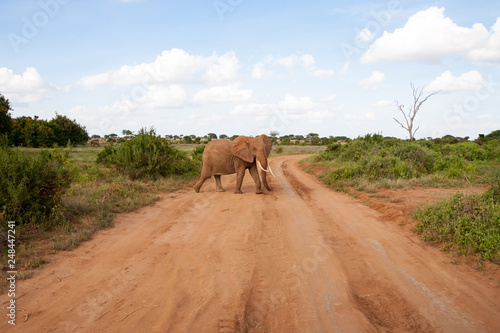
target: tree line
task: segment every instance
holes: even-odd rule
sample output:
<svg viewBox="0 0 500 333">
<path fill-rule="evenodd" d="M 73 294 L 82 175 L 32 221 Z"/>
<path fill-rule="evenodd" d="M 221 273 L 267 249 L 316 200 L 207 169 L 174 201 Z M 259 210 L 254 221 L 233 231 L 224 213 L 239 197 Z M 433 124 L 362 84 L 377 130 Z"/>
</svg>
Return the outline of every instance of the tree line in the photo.
<svg viewBox="0 0 500 333">
<path fill-rule="evenodd" d="M 32 117 L 28 116 L 24 116 L 12 118 L 10 111 L 14 110 L 10 106 L 9 100 L 0 93 L 0 134 L 7 135 L 8 144 L 16 146 L 35 147 L 52 147 L 56 145 L 64 146 L 69 143 L 74 144 L 85 144 L 89 138 L 89 136 L 84 126 L 81 125 L 65 116 L 57 114 L 53 119 L 49 120 L 41 119 L 37 116 Z"/>
</svg>

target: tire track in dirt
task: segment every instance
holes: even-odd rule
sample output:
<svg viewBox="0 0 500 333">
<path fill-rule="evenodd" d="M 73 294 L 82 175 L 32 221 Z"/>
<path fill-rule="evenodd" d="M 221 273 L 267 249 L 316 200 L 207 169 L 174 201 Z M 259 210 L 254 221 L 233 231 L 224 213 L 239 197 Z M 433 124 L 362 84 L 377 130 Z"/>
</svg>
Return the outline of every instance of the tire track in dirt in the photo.
<svg viewBox="0 0 500 333">
<path fill-rule="evenodd" d="M 420 245 L 417 239 L 391 223 L 384 223 L 384 217 L 344 194 L 333 192 L 298 167 L 299 156 L 284 156 L 270 160 L 277 177 L 269 180 L 274 191 L 256 196 L 251 176 L 245 177 L 241 195 L 232 194 L 235 176 L 222 177 L 227 193 L 215 192 L 214 181 L 207 181 L 199 194 L 187 189 L 166 196 L 154 205 L 132 213 L 118 216 L 114 228 L 99 232 L 93 239 L 71 252 L 57 254 L 55 261 L 39 271 L 32 279 L 19 282 L 18 317 L 30 316 L 13 329 L 0 321 L 0 331 L 49 332 L 352 332 L 496 332 L 500 326 L 500 289 L 477 278 L 478 274 L 447 263 L 443 255 L 437 250 Z"/>
<path fill-rule="evenodd" d="M 347 237 L 341 240 L 331 239 L 336 248 L 341 248 L 341 260 L 343 267 L 348 274 L 351 297 L 352 302 L 363 315 L 376 327 L 383 330 L 421 332 L 429 332 L 433 331 L 428 322 L 409 304 L 403 298 L 390 282 L 379 274 L 363 257 L 357 250 L 360 246 L 354 237 Z M 285 161 L 282 166 L 284 174 L 299 196 L 308 203 L 312 210 L 314 215 L 323 225 L 328 224 L 332 231 L 331 235 L 339 235 L 346 233 L 338 228 L 333 229 L 335 219 L 322 209 L 316 205 L 312 197 L 313 190 L 309 188 L 288 171 L 288 166 Z M 327 233 L 323 228 L 323 234 Z"/>
</svg>

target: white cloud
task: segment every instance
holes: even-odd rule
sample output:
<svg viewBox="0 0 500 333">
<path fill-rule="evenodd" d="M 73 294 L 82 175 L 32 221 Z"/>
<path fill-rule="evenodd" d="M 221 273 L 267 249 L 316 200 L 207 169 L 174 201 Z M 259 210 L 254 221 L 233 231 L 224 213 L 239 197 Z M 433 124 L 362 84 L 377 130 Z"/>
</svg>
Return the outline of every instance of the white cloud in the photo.
<svg viewBox="0 0 500 333">
<path fill-rule="evenodd" d="M 305 96 L 301 97 L 297 97 L 289 93 L 285 95 L 283 100 L 278 103 L 278 108 L 287 112 L 288 113 L 293 113 L 298 112 L 302 110 L 308 110 L 313 109 L 318 107 L 318 105 L 311 97 Z"/>
<path fill-rule="evenodd" d="M 214 85 L 233 82 L 237 80 L 237 72 L 239 69 L 239 62 L 233 51 L 228 52 L 219 57 L 215 53 L 209 57 L 188 54 L 185 50 L 173 48 L 172 50 L 166 50 L 151 63 L 143 63 L 133 66 L 125 65 L 117 70 L 99 74 L 84 77 L 76 83 L 88 89 L 94 89 L 97 85 L 108 84 L 119 85 L 123 86 L 141 84 L 145 86 L 157 84 L 205 83 L 209 85 Z"/>
<path fill-rule="evenodd" d="M 274 103 L 256 103 L 240 104 L 235 107 L 231 113 L 237 115 L 244 115 L 255 116 L 256 121 L 260 121 L 271 118 L 269 116 L 276 115 L 280 118 L 290 120 L 303 120 L 309 123 L 316 123 L 321 120 L 333 117 L 332 107 L 327 103 L 335 99 L 333 95 L 325 97 L 324 99 L 316 100 L 308 96 L 295 96 L 291 94 L 286 94 L 282 100 Z"/>
<path fill-rule="evenodd" d="M 189 117 L 189 121 L 185 122 L 185 124 L 194 124 L 197 126 L 210 126 L 221 121 L 223 119 L 221 116 L 214 114 L 192 113 Z"/>
<path fill-rule="evenodd" d="M 272 55 L 269 59 L 277 64 L 287 68 L 290 68 L 296 65 L 301 65 L 307 67 L 305 68 L 310 68 L 314 66 L 315 61 L 313 56 L 309 54 L 304 54 L 306 55 L 299 56 L 295 54 L 293 54 L 285 57 L 273 58 Z"/>
<path fill-rule="evenodd" d="M 167 87 L 159 85 L 153 85 L 149 86 L 145 96 L 137 100 L 138 104 L 145 107 L 150 108 L 173 108 L 182 106 L 187 99 L 187 95 L 184 89 L 179 85 L 171 85 Z"/>
<path fill-rule="evenodd" d="M 496 118 L 493 115 L 489 114 L 480 114 L 475 117 L 478 119 L 491 119 Z"/>
<path fill-rule="evenodd" d="M 374 37 L 369 29 L 365 28 L 364 28 L 357 37 L 357 38 L 361 43 L 365 43 L 369 41 L 373 40 Z"/>
<path fill-rule="evenodd" d="M 449 70 L 443 73 L 429 84 L 426 88 L 426 91 L 450 91 L 469 90 L 473 90 L 480 87 L 484 85 L 484 81 L 482 75 L 477 71 L 473 71 L 475 70 L 464 73 L 458 77 L 454 76 Z"/>
<path fill-rule="evenodd" d="M 237 81 L 238 73 L 240 66 L 239 61 L 234 52 L 230 51 L 215 59 L 209 66 L 205 76 L 205 80 L 208 85 L 218 85 L 225 84 Z"/>
<path fill-rule="evenodd" d="M 312 75 L 318 77 L 329 77 L 334 75 L 334 70 L 330 70 L 320 69 L 312 72 Z"/>
<path fill-rule="evenodd" d="M 476 61 L 495 62 L 500 62 L 500 18 L 497 18 L 496 23 L 492 27 L 490 35 L 487 41 L 479 48 L 473 49 L 468 52 L 467 57 L 470 60 Z"/>
<path fill-rule="evenodd" d="M 336 99 L 337 95 L 335 94 L 331 94 L 326 97 L 321 99 L 322 102 L 330 102 Z"/>
<path fill-rule="evenodd" d="M 217 103 L 241 103 L 249 100 L 252 98 L 253 94 L 252 90 L 246 89 L 241 89 L 236 85 L 230 85 L 228 86 L 219 86 L 201 90 L 194 95 L 193 101 L 200 104 Z"/>
<path fill-rule="evenodd" d="M 485 42 L 490 35 L 483 24 L 477 23 L 470 28 L 460 27 L 449 18 L 444 16 L 444 8 L 430 7 L 411 16 L 403 28 L 397 29 L 392 33 L 386 32 L 372 44 L 361 58 L 361 63 L 371 63 L 382 60 L 386 60 L 390 62 L 405 62 L 420 61 L 434 64 L 450 54 L 465 54 L 473 50 L 482 49 Z M 472 53 L 471 57 L 481 58 L 487 56 L 484 51 L 480 54 Z M 496 42 L 492 41 L 490 47 L 494 47 Z M 499 37 L 497 31 L 495 38 Z"/>
<path fill-rule="evenodd" d="M 344 114 L 344 119 L 349 120 L 375 120 L 375 113 L 373 112 L 367 112 L 369 113 L 359 114 L 361 115 L 349 114 Z"/>
<path fill-rule="evenodd" d="M 366 86 L 368 85 L 372 85 L 384 81 L 386 78 L 384 73 L 377 71 L 373 71 L 370 77 L 360 80 L 360 85 Z"/>
<path fill-rule="evenodd" d="M 85 88 L 90 90 L 94 90 L 96 86 L 102 85 L 107 83 L 110 77 L 110 73 L 103 73 L 101 74 L 89 76 L 84 77 L 77 82 L 77 83 Z"/>
<path fill-rule="evenodd" d="M 0 70 L 0 92 L 8 99 L 12 102 L 30 103 L 40 100 L 45 93 L 56 89 L 43 79 L 36 69 L 33 67 L 26 68 L 25 72 L 21 74 L 16 74 L 11 70 L 3 66 Z"/>
<path fill-rule="evenodd" d="M 389 100 L 381 100 L 371 105 L 374 107 L 386 107 L 391 105 L 395 102 L 393 102 Z"/>
<path fill-rule="evenodd" d="M 260 61 L 253 66 L 252 74 L 252 78 L 257 79 L 261 79 L 265 76 L 273 74 L 275 70 L 282 68 L 290 70 L 296 67 L 304 67 L 312 76 L 323 77 L 331 76 L 334 74 L 334 70 L 321 69 L 317 69 L 315 65 L 315 59 L 313 55 L 307 54 L 301 55 L 293 54 L 285 57 L 275 57 L 271 55 L 267 55 Z"/>
<path fill-rule="evenodd" d="M 343 66 L 339 71 L 339 74 L 343 75 L 347 73 L 348 70 L 350 65 L 350 61 L 346 61 Z"/>
</svg>

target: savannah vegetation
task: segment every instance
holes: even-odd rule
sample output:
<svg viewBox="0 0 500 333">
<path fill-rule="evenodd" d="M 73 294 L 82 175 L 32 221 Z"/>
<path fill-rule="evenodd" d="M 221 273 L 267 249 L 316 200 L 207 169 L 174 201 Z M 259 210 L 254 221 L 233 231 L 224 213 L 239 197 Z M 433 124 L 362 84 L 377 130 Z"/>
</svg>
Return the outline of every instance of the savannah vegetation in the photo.
<svg viewBox="0 0 500 333">
<path fill-rule="evenodd" d="M 97 230 L 113 226 L 113 214 L 132 211 L 140 207 L 153 204 L 164 193 L 182 188 L 198 176 L 204 144 L 214 139 L 233 139 L 238 136 L 210 133 L 202 137 L 193 135 L 158 135 L 154 129 L 141 129 L 135 134 L 129 130 L 123 130 L 121 137 L 114 133 L 90 138 L 84 126 L 64 116 L 57 115 L 51 120 L 27 117 L 12 118 L 9 101 L 0 94 L 0 216 L 0 251 L 7 255 L 6 225 L 8 221 L 16 221 L 16 262 L 22 279 L 30 276 L 30 270 L 43 265 L 45 259 L 41 253 L 72 249 L 91 237 Z M 498 184 L 498 167 L 494 166 L 500 163 L 500 130 L 472 141 L 448 136 L 442 138 L 411 141 L 383 137 L 377 134 L 369 135 L 352 140 L 344 136 L 321 137 L 315 133 L 304 135 L 269 133 L 274 146 L 271 156 L 300 153 L 316 153 L 309 162 L 330 167 L 320 178 L 337 190 L 344 190 L 348 187 L 375 192 L 379 187 L 396 188 L 407 186 L 468 186 L 472 184 Z M 475 254 L 486 260 L 498 261 L 498 229 L 499 221 L 498 190 L 493 189 L 483 196 L 471 197 L 458 195 L 447 202 L 417 211 L 414 216 L 420 221 L 417 229 L 427 241 L 444 243 L 447 248 L 453 247 L 465 254 Z M 4 275 L 6 260 L 1 260 L 0 270 Z M 101 145 L 89 146 L 90 140 L 98 141 Z M 460 220 L 450 213 L 461 212 Z"/>
<path fill-rule="evenodd" d="M 419 208 L 412 216 L 418 220 L 416 230 L 426 241 L 442 244 L 444 250 L 452 249 L 462 254 L 475 255 L 482 259 L 500 263 L 500 167 L 500 131 L 495 131 L 487 135 L 480 135 L 475 141 L 447 136 L 442 138 L 411 141 L 371 134 L 351 140 L 344 144 L 336 143 L 329 145 L 326 150 L 308 159 L 311 164 L 331 167 L 321 175 L 320 179 L 337 190 L 346 191 L 350 188 L 373 193 L 381 188 L 394 189 L 413 186 L 430 187 L 451 187 L 492 186 L 485 194 L 467 195 L 458 193 L 448 200 L 426 207 Z"/>
</svg>

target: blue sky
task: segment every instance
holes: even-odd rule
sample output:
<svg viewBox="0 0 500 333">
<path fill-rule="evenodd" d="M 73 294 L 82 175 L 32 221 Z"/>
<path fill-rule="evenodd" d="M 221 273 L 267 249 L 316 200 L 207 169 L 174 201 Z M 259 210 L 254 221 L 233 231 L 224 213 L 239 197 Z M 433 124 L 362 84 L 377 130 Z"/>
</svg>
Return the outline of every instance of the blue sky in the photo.
<svg viewBox="0 0 500 333">
<path fill-rule="evenodd" d="M 408 134 L 392 118 L 402 119 L 395 102 L 410 106 L 413 100 L 410 84 L 425 88 L 424 94 L 441 90 L 423 105 L 415 122 L 421 126 L 415 137 L 439 137 L 449 134 L 474 138 L 500 128 L 500 3 L 488 1 L 320 1 L 200 0 L 187 1 L 117 0 L 84 1 L 70 0 L 51 0 L 25 1 L 3 0 L 0 5 L 0 92 L 10 100 L 14 117 L 25 115 L 51 119 L 56 113 L 69 116 L 85 126 L 90 134 L 108 134 L 154 126 L 159 134 L 204 135 L 208 133 L 254 135 L 278 131 L 280 135 L 317 133 L 321 136 L 358 136 L 373 132 L 407 139 Z"/>
</svg>

